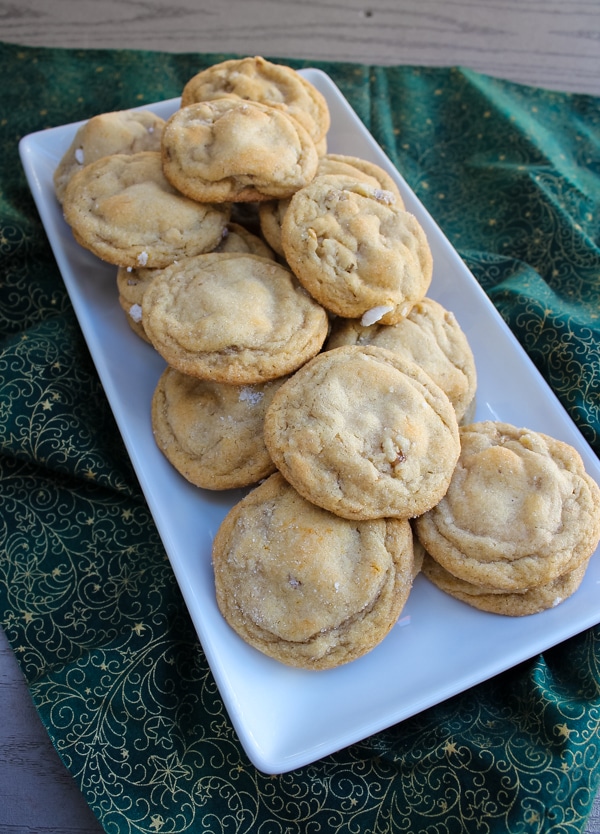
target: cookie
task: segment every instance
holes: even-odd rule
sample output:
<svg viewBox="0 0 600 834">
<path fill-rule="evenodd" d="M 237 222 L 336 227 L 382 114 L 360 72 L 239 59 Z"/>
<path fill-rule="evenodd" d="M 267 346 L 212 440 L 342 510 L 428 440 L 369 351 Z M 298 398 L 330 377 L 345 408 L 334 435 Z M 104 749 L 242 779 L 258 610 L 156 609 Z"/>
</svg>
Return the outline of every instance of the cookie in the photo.
<svg viewBox="0 0 600 834">
<path fill-rule="evenodd" d="M 275 259 L 274 253 L 271 249 L 260 237 L 239 224 L 230 221 L 223 231 L 222 239 L 218 245 L 213 251 L 217 252 L 247 254 L 256 255 L 265 258 Z"/>
<path fill-rule="evenodd" d="M 226 96 L 242 100 L 259 102 L 288 113 L 303 125 L 315 143 L 324 139 L 330 125 L 330 116 L 327 101 L 314 85 L 290 67 L 268 61 L 259 56 L 228 60 L 215 64 L 192 77 L 185 85 L 182 91 L 181 102 L 182 107 L 198 102 L 207 101 Z"/>
<path fill-rule="evenodd" d="M 403 209 L 404 205 L 400 192 L 394 179 L 379 166 L 371 162 L 354 156 L 329 154 L 320 157 L 315 177 L 326 175 L 341 175 L 355 178 L 385 192 L 394 195 L 394 202 L 397 207 Z M 269 244 L 278 255 L 284 255 L 281 239 L 281 226 L 291 198 L 277 201 L 265 201 L 259 205 L 259 217 L 262 233 Z"/>
<path fill-rule="evenodd" d="M 293 196 L 282 223 L 282 245 L 287 262 L 310 294 L 332 313 L 347 318 L 359 318 L 374 311 L 381 323 L 392 324 L 406 316 L 413 304 L 425 297 L 431 281 L 433 265 L 431 252 L 424 230 L 413 215 L 397 207 L 391 194 L 354 179 L 331 175 L 321 176 Z"/>
<path fill-rule="evenodd" d="M 436 504 L 446 491 L 460 450 L 456 414 L 446 395 L 418 366 L 382 348 L 345 346 L 319 354 L 293 375 L 277 392 L 266 414 L 264 428 L 266 445 L 277 467 L 287 480 L 308 500 L 342 517 L 362 520 L 383 517 L 408 518 L 421 514 Z"/>
<path fill-rule="evenodd" d="M 136 153 L 140 151 L 160 151 L 164 120 L 150 111 L 142 110 L 123 110 L 96 115 L 79 127 L 71 144 L 61 159 L 54 173 L 53 181 L 57 199 L 62 203 L 66 186 L 72 175 L 86 165 L 102 157 L 118 153 Z"/>
<path fill-rule="evenodd" d="M 244 487 L 256 483 L 276 470 L 263 442 L 263 424 L 265 411 L 284 378 L 257 385 L 239 386 L 221 384 L 188 376 L 168 366 L 160 376 L 153 396 L 151 412 L 153 432 L 157 445 L 176 470 L 193 485 L 211 490 L 222 490 Z"/>
<path fill-rule="evenodd" d="M 414 556 L 413 575 L 413 580 L 422 570 L 426 554 L 426 553 L 421 543 L 417 537 L 413 535 L 413 552 Z"/>
<path fill-rule="evenodd" d="M 276 472 L 229 511 L 216 534 L 213 545 L 213 562 L 217 603 L 224 618 L 243 640 L 261 652 L 287 665 L 312 670 L 330 669 L 360 658 L 381 642 L 395 624 L 410 593 L 413 573 L 412 533 L 408 522 L 390 519 L 360 522 L 350 522 L 333 515 L 305 500 Z"/>
<path fill-rule="evenodd" d="M 573 595 L 578 589 L 583 581 L 589 560 L 585 560 L 581 565 L 549 582 L 523 591 L 505 592 L 471 584 L 452 575 L 426 553 L 422 566 L 422 573 L 438 588 L 449 595 L 479 610 L 506 616 L 529 616 L 557 606 Z"/>
<path fill-rule="evenodd" d="M 163 172 L 173 186 L 190 198 L 204 202 L 242 202 L 287 197 L 311 181 L 316 173 L 318 158 L 313 141 L 301 125 L 282 111 L 257 102 L 248 102 L 233 98 L 222 98 L 190 105 L 175 112 L 166 123 L 162 139 Z"/>
<path fill-rule="evenodd" d="M 122 310 L 126 315 L 126 321 L 132 331 L 141 339 L 149 343 L 149 341 L 142 323 L 141 316 L 141 307 L 138 305 L 128 303 L 125 299 L 119 296 L 118 300 Z"/>
<path fill-rule="evenodd" d="M 281 229 L 285 215 L 290 203 L 291 197 L 279 200 L 272 200 L 264 201 L 259 204 L 258 213 L 260 228 L 262 234 L 269 245 L 279 256 L 285 257 L 281 239 Z"/>
<path fill-rule="evenodd" d="M 322 156 L 319 160 L 317 175 L 338 175 L 354 177 L 373 186 L 373 187 L 393 194 L 395 198 L 394 203 L 400 209 L 404 209 L 404 203 L 398 186 L 394 178 L 390 175 L 380 166 L 368 160 L 355 156 L 329 153 Z"/>
<path fill-rule="evenodd" d="M 378 322 L 370 325 L 364 325 L 358 320 L 337 318 L 333 323 L 332 330 L 325 347 L 329 349 L 345 345 L 374 345 L 388 349 L 420 365 L 448 396 L 454 407 L 459 423 L 467 415 L 474 400 L 477 384 L 475 360 L 467 338 L 453 313 L 431 298 L 427 297 L 413 305 L 407 316 L 394 325 L 383 325 Z"/>
<path fill-rule="evenodd" d="M 127 317 L 127 321 L 132 330 L 142 339 L 149 342 L 144 329 L 142 319 L 142 301 L 144 292 L 153 279 L 157 270 L 140 267 L 136 269 L 120 267 L 117 271 L 117 284 L 119 304 Z"/>
<path fill-rule="evenodd" d="M 100 258 L 117 266 L 159 268 L 166 267 L 178 259 L 212 250 L 218 245 L 229 219 L 230 207 L 200 204 L 184 196 L 171 186 L 163 175 L 160 152 L 146 151 L 130 155 L 116 154 L 99 159 L 83 168 L 70 179 L 64 195 L 63 212 L 76 240 Z"/>
<path fill-rule="evenodd" d="M 583 564 L 594 551 L 600 538 L 600 487 L 586 474 L 580 454 L 570 445 L 541 433 L 496 421 L 484 421 L 460 427 L 461 454 L 446 494 L 436 506 L 414 521 L 415 531 L 427 552 L 452 575 L 471 584 L 506 592 L 519 592 L 548 584 Z"/>
<path fill-rule="evenodd" d="M 145 333 L 142 320 L 142 299 L 145 290 L 149 285 L 155 274 L 156 270 L 141 267 L 136 269 L 130 267 L 126 268 L 120 267 L 117 273 L 117 284 L 119 295 L 119 303 L 126 314 L 129 325 L 136 334 L 147 341 L 149 340 Z M 216 252 L 247 254 L 251 254 L 266 258 L 274 259 L 275 255 L 267 244 L 259 237 L 237 223 L 229 222 L 224 228 L 218 245 L 211 251 Z"/>
<path fill-rule="evenodd" d="M 142 313 L 145 331 L 156 349 L 170 365 L 191 376 L 231 384 L 254 384 L 291 373 L 319 351 L 327 335 L 328 315 L 298 284 L 291 272 L 271 259 L 241 254 L 210 253 L 185 260 L 162 271 L 156 276 L 143 296 Z"/>
</svg>

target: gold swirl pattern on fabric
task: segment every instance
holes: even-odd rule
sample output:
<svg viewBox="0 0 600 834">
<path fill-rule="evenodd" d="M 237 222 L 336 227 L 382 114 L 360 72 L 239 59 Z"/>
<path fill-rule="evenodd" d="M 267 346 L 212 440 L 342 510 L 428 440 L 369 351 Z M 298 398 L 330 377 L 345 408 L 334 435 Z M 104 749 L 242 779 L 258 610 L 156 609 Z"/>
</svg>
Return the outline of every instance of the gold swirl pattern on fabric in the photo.
<svg viewBox="0 0 600 834">
<path fill-rule="evenodd" d="M 582 832 L 600 776 L 600 630 L 597 626 L 495 678 L 372 737 L 302 769 L 279 776 L 262 775 L 247 760 L 220 699 L 145 502 L 133 474 L 27 188 L 17 155 L 18 137 L 38 129 L 178 95 L 187 77 L 227 56 L 36 49 L 0 44 L 0 69 L 12 81 L 0 89 L 0 182 L 0 467 L 0 620 L 25 676 L 35 704 L 55 746 L 106 831 L 221 834 L 347 834 L 495 832 Z M 321 63 L 447 234 L 595 450 L 600 452 L 600 254 L 598 250 L 600 103 L 590 97 L 554 93 L 500 81 L 456 68 L 374 67 Z"/>
</svg>

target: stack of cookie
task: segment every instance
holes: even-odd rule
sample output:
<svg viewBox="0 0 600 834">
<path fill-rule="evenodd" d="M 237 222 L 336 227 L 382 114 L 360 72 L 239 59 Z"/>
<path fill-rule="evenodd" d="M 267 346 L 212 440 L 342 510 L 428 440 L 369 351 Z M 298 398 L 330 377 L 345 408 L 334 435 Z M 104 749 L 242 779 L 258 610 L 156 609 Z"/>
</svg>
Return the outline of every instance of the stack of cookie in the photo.
<svg viewBox="0 0 600 834">
<path fill-rule="evenodd" d="M 286 265 L 276 262 L 274 253 L 259 233 L 257 202 L 288 196 L 313 179 L 330 121 L 324 97 L 296 72 L 256 57 L 217 65 L 191 79 L 182 94 L 182 107 L 167 122 L 144 110 L 97 115 L 80 128 L 55 173 L 55 190 L 76 240 L 99 257 L 116 266 L 119 301 L 134 332 L 153 345 L 168 363 L 153 400 L 153 421 L 157 442 L 170 461 L 191 483 L 213 490 L 251 485 L 275 470 L 262 439 L 262 417 L 272 394 L 283 379 L 321 349 L 328 331 L 328 313 L 306 293 Z M 253 223 L 236 223 L 233 216 L 252 217 Z"/>
<path fill-rule="evenodd" d="M 118 298 L 134 332 L 153 346 L 167 362 L 152 398 L 152 424 L 158 447 L 191 484 L 217 490 L 255 486 L 228 514 L 214 539 L 213 558 L 217 602 L 228 623 L 247 643 L 283 663 L 309 669 L 333 668 L 367 653 L 389 633 L 404 606 L 426 550 L 427 576 L 443 588 L 436 536 L 428 533 L 451 491 L 460 492 L 461 450 L 474 409 L 477 378 L 471 348 L 454 315 L 427 296 L 432 276 L 432 256 L 424 229 L 406 209 L 395 181 L 378 166 L 358 158 L 327 153 L 328 108 L 322 95 L 297 72 L 257 57 L 221 62 L 193 77 L 184 88 L 180 107 L 166 123 L 121 112 L 83 126 L 56 173 L 56 188 L 67 221 L 80 244 L 117 267 Z M 538 585 L 552 583 L 568 571 L 579 577 L 589 547 L 582 545 L 575 556 L 558 561 L 556 577 L 540 569 Z M 503 589 L 468 572 L 466 580 L 477 588 L 477 603 Z M 444 587 L 454 595 L 460 571 Z M 587 544 L 600 532 L 589 522 Z M 499 494 L 497 512 L 505 512 L 506 496 Z M 491 514 L 476 510 L 481 523 Z"/>
<path fill-rule="evenodd" d="M 446 495 L 435 507 L 414 521 L 415 532 L 426 553 L 423 564 L 423 572 L 440 589 L 481 610 L 511 616 L 529 615 L 556 606 L 577 590 L 600 537 L 600 489 L 585 471 L 580 455 L 570 445 L 541 433 L 494 421 L 484 421 L 461 427 L 461 454 Z"/>
</svg>

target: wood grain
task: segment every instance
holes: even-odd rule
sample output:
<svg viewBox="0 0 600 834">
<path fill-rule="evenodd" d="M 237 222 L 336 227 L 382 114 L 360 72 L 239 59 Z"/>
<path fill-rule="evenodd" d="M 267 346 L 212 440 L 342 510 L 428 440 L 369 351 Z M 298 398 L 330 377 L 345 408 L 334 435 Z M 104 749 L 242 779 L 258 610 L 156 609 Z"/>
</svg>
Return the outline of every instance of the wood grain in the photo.
<svg viewBox="0 0 600 834">
<path fill-rule="evenodd" d="M 81 48 L 123 48 L 189 52 L 227 52 L 319 60 L 336 60 L 371 64 L 458 65 L 519 82 L 561 90 L 600 95 L 600 2 L 596 0 L 376 0 L 214 0 L 173 0 L 52 0 L 17 0 L 0 4 L 0 39 L 24 45 Z M 34 709 L 15 657 L 0 629 L 0 832 L 38 832 L 42 834 L 97 834 L 102 830 L 54 749 Z M 588 834 L 600 834 L 600 801 L 589 818 Z"/>
<path fill-rule="evenodd" d="M 15 656 L 9 646 L 4 633 L 0 628 L 0 743 L 0 832 L 36 832 L 40 834 L 98 834 L 103 830 L 56 752 L 31 700 Z"/>
<path fill-rule="evenodd" d="M 179 52 L 227 52 L 385 64 L 460 65 L 525 83 L 565 90 L 600 94 L 600 9 L 597 0 L 437 0 L 309 0 L 299 3 L 294 0 L 204 0 L 201 6 L 194 0 L 177 0 L 171 3 L 128 0 L 104 0 L 97 2 L 25 0 L 8 5 L 2 16 L 2 40 L 27 44 L 69 47 L 156 49 Z"/>
</svg>

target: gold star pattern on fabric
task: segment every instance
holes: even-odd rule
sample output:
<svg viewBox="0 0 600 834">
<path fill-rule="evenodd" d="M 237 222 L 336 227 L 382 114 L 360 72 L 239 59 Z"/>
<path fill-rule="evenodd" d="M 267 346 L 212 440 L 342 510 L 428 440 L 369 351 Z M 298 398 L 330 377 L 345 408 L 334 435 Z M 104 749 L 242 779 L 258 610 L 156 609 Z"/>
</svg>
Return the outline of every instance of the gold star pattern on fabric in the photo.
<svg viewBox="0 0 600 834">
<path fill-rule="evenodd" d="M 569 739 L 570 735 L 572 731 L 565 723 L 556 725 L 555 730 L 560 737 L 567 739 Z"/>
<path fill-rule="evenodd" d="M 37 708 L 62 757 L 102 823 L 120 830 L 192 830 L 230 810 L 229 826 L 251 831 L 427 831 L 447 834 L 452 824 L 494 803 L 494 817 L 484 817 L 491 834 L 538 827 L 560 784 L 561 808 L 573 829 L 582 827 L 600 767 L 598 720 L 585 701 L 597 690 L 599 629 L 592 629 L 511 672 L 507 688 L 488 682 L 311 765 L 282 776 L 261 774 L 247 760 L 218 693 L 145 502 L 134 477 L 32 200 L 22 200 L 27 188 L 14 137 L 111 109 L 178 96 L 186 79 L 216 56 L 23 48 L 0 43 L 0 69 L 11 82 L 0 90 L 0 141 L 0 276 L 3 376 L 0 430 L 2 437 L 0 601 L 4 628 L 23 670 Z M 449 239 L 592 445 L 600 453 L 600 413 L 593 397 L 600 363 L 597 219 L 600 215 L 596 148 L 600 140 L 600 103 L 590 98 L 550 93 L 493 79 L 460 68 L 368 67 L 323 63 Z M 580 713 L 576 717 L 565 707 L 576 699 Z M 567 766 L 589 760 L 590 768 Z"/>
</svg>

